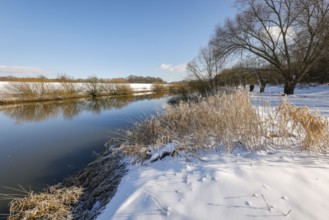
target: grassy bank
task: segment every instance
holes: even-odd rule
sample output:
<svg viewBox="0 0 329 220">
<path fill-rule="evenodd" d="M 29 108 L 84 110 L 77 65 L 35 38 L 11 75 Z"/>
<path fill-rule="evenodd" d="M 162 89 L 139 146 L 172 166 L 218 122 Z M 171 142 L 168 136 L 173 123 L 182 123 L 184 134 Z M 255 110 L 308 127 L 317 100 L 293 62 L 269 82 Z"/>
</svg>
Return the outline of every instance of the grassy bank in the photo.
<svg viewBox="0 0 329 220">
<path fill-rule="evenodd" d="M 84 83 L 80 83 L 62 82 L 58 83 L 36 82 L 9 82 L 3 86 L 2 91 L 2 98 L 0 95 L 0 104 L 8 104 L 28 102 L 36 102 L 56 100 L 62 100 L 69 99 L 90 97 L 111 96 L 125 96 L 132 95 L 135 91 L 130 86 L 125 84 L 103 83 L 94 82 Z M 136 91 L 139 92 L 146 92 L 144 91 Z"/>
<path fill-rule="evenodd" d="M 94 97 L 111 96 L 115 97 L 122 96 L 128 96 L 150 92 L 155 93 L 187 93 L 186 86 L 183 84 L 160 84 L 162 83 L 147 84 L 107 83 L 96 81 L 90 81 L 83 83 L 62 81 L 60 82 L 54 82 L 38 81 L 36 82 L 5 82 L 0 88 L 0 105 L 30 102 L 40 102 L 56 100 L 61 100 L 81 98 Z"/>
</svg>

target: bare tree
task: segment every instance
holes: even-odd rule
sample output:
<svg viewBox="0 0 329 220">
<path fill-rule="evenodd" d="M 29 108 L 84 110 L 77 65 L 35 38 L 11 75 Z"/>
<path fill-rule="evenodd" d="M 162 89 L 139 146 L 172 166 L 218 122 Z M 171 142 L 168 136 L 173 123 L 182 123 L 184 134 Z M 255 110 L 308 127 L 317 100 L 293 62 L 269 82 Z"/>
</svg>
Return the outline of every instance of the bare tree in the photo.
<svg viewBox="0 0 329 220">
<path fill-rule="evenodd" d="M 101 91 L 101 87 L 100 84 L 101 86 L 100 80 L 95 76 L 91 76 L 93 77 L 89 77 L 86 81 L 87 93 L 92 96 L 95 97 L 99 95 L 100 95 Z"/>
<path fill-rule="evenodd" d="M 191 76 L 192 78 L 196 79 L 201 86 L 201 87 L 203 91 L 200 92 L 204 93 L 211 93 L 216 91 L 218 84 L 216 81 L 217 77 L 216 76 L 222 71 L 223 61 L 224 59 L 220 56 L 214 56 L 214 52 L 212 48 L 209 46 L 201 49 L 199 53 L 198 57 L 197 57 L 187 64 L 187 70 Z"/>
<path fill-rule="evenodd" d="M 239 12 L 234 19 L 227 19 L 224 25 L 216 27 L 216 32 L 211 44 L 218 49 L 220 53 L 233 54 L 240 53 L 248 56 L 252 55 L 265 61 L 276 69 L 279 74 L 285 78 L 284 94 L 293 94 L 296 84 L 301 81 L 313 65 L 325 52 L 324 45 L 328 43 L 329 37 L 328 13 L 329 9 L 328 0 L 237 0 L 237 6 Z"/>
</svg>

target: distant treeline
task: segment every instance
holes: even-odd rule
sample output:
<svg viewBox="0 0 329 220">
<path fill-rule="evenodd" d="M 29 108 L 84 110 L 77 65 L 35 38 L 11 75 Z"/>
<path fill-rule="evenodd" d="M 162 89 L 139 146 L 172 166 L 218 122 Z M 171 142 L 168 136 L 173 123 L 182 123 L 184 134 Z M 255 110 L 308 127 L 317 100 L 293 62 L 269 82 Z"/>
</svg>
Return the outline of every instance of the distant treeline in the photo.
<svg viewBox="0 0 329 220">
<path fill-rule="evenodd" d="M 281 75 L 270 66 L 267 66 L 264 68 L 246 67 L 239 65 L 224 69 L 210 77 L 190 77 L 192 78 L 189 82 L 190 90 L 196 90 L 203 94 L 208 94 L 212 91 L 215 91 L 219 88 L 228 86 L 229 87 L 237 87 L 242 86 L 245 88 L 249 85 L 259 85 L 260 92 L 264 92 L 266 85 L 270 84 L 273 85 L 284 84 L 285 80 Z M 304 84 L 324 84 L 329 83 L 329 66 L 325 63 L 329 61 L 328 57 L 327 59 L 322 59 L 314 65 L 300 82 Z"/>
<path fill-rule="evenodd" d="M 159 77 L 143 76 L 131 75 L 125 78 L 115 78 L 109 79 L 99 78 L 94 76 L 86 79 L 82 79 L 80 78 L 76 79 L 67 75 L 63 74 L 64 75 L 60 75 L 56 78 L 51 79 L 46 77 L 47 76 L 30 77 L 26 77 L 4 76 L 0 76 L 0 81 L 19 82 L 88 82 L 95 81 L 102 82 L 107 83 L 105 82 L 112 83 L 166 83 L 164 80 Z"/>
</svg>

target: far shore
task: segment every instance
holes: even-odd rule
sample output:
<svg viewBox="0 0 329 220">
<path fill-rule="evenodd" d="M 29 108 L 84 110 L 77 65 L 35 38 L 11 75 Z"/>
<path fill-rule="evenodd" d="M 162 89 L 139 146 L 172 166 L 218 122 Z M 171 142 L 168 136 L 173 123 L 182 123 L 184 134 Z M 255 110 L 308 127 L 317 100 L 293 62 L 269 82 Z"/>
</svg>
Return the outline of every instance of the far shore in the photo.
<svg viewBox="0 0 329 220">
<path fill-rule="evenodd" d="M 123 97 L 133 95 L 141 95 L 150 93 L 154 93 L 151 91 L 146 90 L 144 91 L 135 91 L 131 94 L 107 94 L 99 95 L 95 96 L 86 94 L 75 95 L 69 96 L 70 95 L 62 96 L 53 96 L 33 97 L 19 97 L 21 96 L 13 97 L 9 97 L 5 95 L 1 94 L 0 95 L 0 105 L 9 105 L 14 104 L 31 103 L 38 102 L 57 101 L 75 99 L 87 98 L 114 97 Z"/>
<path fill-rule="evenodd" d="M 0 82 L 0 105 L 5 105 L 37 102 L 56 101 L 73 99 L 86 98 L 113 97 L 119 97 L 132 96 L 150 93 L 161 93 L 174 92 L 177 88 L 172 88 L 167 84 L 158 84 L 120 83 L 116 84 L 112 83 L 97 83 L 93 84 L 83 83 L 67 83 L 63 84 L 59 83 L 30 83 L 32 82 L 24 83 Z"/>
</svg>

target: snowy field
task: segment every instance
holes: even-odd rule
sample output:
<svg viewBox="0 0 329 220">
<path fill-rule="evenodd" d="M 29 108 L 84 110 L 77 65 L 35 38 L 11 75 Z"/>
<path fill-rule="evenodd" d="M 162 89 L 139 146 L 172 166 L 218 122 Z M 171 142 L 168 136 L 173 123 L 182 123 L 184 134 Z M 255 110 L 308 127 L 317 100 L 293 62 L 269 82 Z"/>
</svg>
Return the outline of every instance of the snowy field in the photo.
<svg viewBox="0 0 329 220">
<path fill-rule="evenodd" d="M 313 111 L 317 109 L 321 112 L 323 116 L 329 117 L 329 85 L 319 85 L 321 86 L 301 87 L 296 87 L 294 95 L 289 95 L 289 101 L 293 104 L 297 106 L 307 106 Z M 264 100 L 268 102 L 273 106 L 279 104 L 282 98 L 283 90 L 282 86 L 268 86 L 263 94 L 258 93 L 259 89 L 258 90 L 257 86 L 252 94 L 252 99 L 255 101 L 259 100 L 260 105 Z"/>
<path fill-rule="evenodd" d="M 115 196 L 98 219 L 228 219 L 324 219 L 328 219 L 329 202 L 329 192 L 328 188 L 329 180 L 329 158 L 325 156 L 312 156 L 306 153 L 295 153 L 283 151 L 279 152 L 273 151 L 253 153 L 237 153 L 229 155 L 212 152 L 201 158 L 203 160 L 193 159 L 189 161 L 182 157 L 165 159 L 147 166 L 138 166 L 131 168 L 130 172 L 123 179 Z"/>
<path fill-rule="evenodd" d="M 129 84 L 122 84 L 124 85 L 128 85 L 135 91 L 150 91 L 152 88 L 152 84 L 133 83 L 127 83 Z M 5 88 L 8 83 L 9 82 L 0 82 L 0 94 L 2 93 L 6 93 L 6 88 Z M 60 88 L 61 86 L 61 84 L 56 82 L 52 82 L 50 83 L 46 83 L 48 84 L 55 88 Z M 80 87 L 85 88 L 87 83 L 75 83 L 72 85 L 77 85 L 75 86 Z"/>
<path fill-rule="evenodd" d="M 213 151 L 204 153 L 197 158 L 189 156 L 167 157 L 163 160 L 142 165 L 132 165 L 128 173 L 122 180 L 114 197 L 99 216 L 98 220 L 117 219 L 300 219 L 328 219 L 329 213 L 329 156 L 315 153 L 297 151 L 292 148 L 288 150 L 267 148 L 269 149 L 251 153 L 241 150 L 236 150 L 230 155 L 224 152 L 217 152 Z M 317 107 L 329 118 L 329 85 L 307 88 L 297 88 L 295 95 L 288 97 L 293 104 L 302 106 L 307 105 L 313 110 Z M 256 106 L 259 100 L 265 99 L 275 106 L 281 100 L 282 88 L 276 87 L 268 87 L 265 94 L 253 93 L 252 97 Z"/>
</svg>

